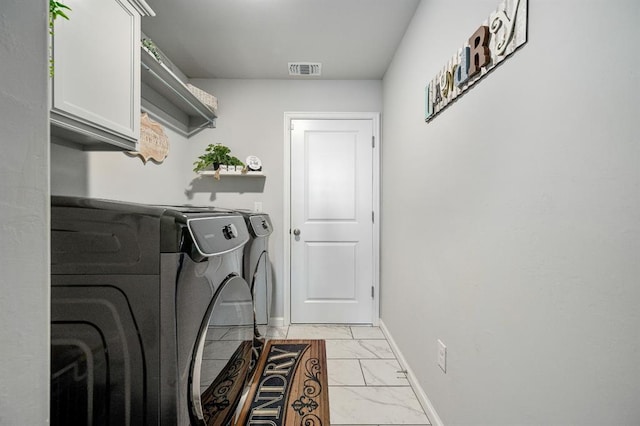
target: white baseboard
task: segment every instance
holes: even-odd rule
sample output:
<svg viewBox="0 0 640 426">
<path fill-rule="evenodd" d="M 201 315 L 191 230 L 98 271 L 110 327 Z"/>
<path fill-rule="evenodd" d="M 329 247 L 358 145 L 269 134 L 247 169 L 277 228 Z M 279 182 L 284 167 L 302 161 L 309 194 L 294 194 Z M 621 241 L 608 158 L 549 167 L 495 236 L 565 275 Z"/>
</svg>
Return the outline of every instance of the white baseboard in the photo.
<svg viewBox="0 0 640 426">
<path fill-rule="evenodd" d="M 284 325 L 284 318 L 282 317 L 270 317 L 268 323 L 269 326 L 276 327 L 283 327 Z"/>
<path fill-rule="evenodd" d="M 380 320 L 379 325 L 387 339 L 401 367 L 407 371 L 407 377 L 409 382 L 417 396 L 418 400 L 423 408 L 432 425 L 437 426 L 444 426 L 433 405 L 422 388 L 419 384 L 415 375 L 405 359 L 386 326 L 382 320 Z"/>
</svg>

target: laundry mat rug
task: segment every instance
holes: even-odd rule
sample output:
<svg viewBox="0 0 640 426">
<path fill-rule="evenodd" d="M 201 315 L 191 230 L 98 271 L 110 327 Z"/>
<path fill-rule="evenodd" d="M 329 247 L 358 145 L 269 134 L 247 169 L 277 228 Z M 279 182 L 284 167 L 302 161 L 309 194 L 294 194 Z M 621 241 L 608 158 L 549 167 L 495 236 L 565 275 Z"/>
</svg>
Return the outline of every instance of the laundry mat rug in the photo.
<svg viewBox="0 0 640 426">
<path fill-rule="evenodd" d="M 235 425 L 312 426 L 330 426 L 327 370 L 325 340 L 268 340 L 259 359 L 249 392 L 238 415 Z"/>
</svg>

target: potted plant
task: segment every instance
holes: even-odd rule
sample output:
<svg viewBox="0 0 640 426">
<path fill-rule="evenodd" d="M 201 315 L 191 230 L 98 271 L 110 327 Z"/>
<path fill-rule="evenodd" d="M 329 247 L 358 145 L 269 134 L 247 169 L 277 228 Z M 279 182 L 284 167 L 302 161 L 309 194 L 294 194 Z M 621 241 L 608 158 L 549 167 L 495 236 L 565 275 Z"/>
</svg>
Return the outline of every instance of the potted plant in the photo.
<svg viewBox="0 0 640 426">
<path fill-rule="evenodd" d="M 210 144 L 207 146 L 203 155 L 199 156 L 197 161 L 193 163 L 194 165 L 194 172 L 202 171 L 208 169 L 213 168 L 213 170 L 219 170 L 221 165 L 237 167 L 235 166 L 240 166 L 244 169 L 244 163 L 237 158 L 230 155 L 230 149 L 224 145 L 217 143 L 219 144 Z"/>
</svg>

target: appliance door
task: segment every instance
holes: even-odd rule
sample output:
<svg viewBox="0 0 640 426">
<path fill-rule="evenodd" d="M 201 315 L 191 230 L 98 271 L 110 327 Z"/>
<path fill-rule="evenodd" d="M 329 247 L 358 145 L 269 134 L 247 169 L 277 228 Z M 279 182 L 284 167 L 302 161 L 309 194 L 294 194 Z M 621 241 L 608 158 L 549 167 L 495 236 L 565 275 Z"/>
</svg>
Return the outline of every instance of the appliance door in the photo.
<svg viewBox="0 0 640 426">
<path fill-rule="evenodd" d="M 271 298 L 271 283 L 270 264 L 267 250 L 256 253 L 252 253 L 252 265 L 250 265 L 250 271 L 251 289 L 255 306 L 256 324 L 263 325 L 268 324 L 270 314 Z M 259 246 L 257 243 L 253 246 Z"/>
<path fill-rule="evenodd" d="M 251 300 L 250 287 L 244 279 L 235 274 L 229 274 L 217 289 L 201 328 L 196 344 L 190 371 L 189 384 L 189 394 L 191 405 L 191 424 L 218 425 L 227 425 L 231 420 L 247 385 L 247 381 L 255 363 L 253 355 L 253 305 L 245 301 Z"/>
</svg>

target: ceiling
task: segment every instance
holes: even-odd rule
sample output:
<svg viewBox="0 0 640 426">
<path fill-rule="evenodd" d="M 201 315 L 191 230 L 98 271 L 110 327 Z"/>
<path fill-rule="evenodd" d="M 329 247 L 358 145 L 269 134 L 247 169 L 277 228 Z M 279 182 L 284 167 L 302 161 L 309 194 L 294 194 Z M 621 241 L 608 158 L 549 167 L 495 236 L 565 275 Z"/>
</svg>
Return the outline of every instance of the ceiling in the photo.
<svg viewBox="0 0 640 426">
<path fill-rule="evenodd" d="M 322 62 L 322 79 L 382 79 L 420 0 L 190 0 L 186 1 L 166 0 L 145 0 L 156 13 L 156 17 L 143 17 L 142 31 L 160 48 L 162 52 L 190 78 L 231 78 L 264 79 L 312 78 L 319 77 L 288 77 L 288 62 Z"/>
</svg>

